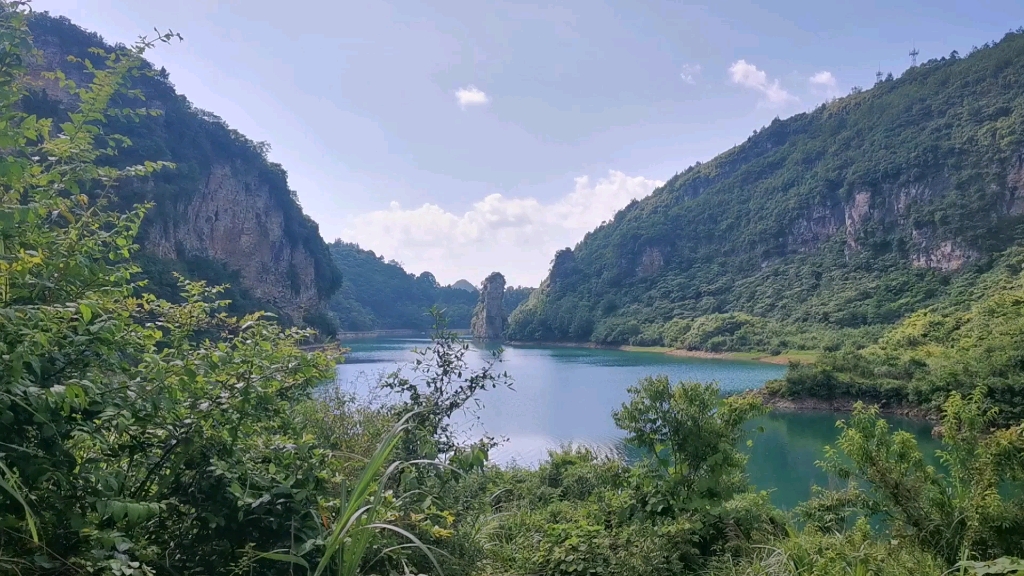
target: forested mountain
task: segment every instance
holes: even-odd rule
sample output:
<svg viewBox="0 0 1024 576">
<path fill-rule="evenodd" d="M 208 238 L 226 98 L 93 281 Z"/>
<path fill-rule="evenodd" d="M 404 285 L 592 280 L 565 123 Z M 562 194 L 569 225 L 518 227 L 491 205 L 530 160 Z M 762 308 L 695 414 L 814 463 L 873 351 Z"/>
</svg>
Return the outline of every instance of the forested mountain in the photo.
<svg viewBox="0 0 1024 576">
<path fill-rule="evenodd" d="M 100 160 L 119 169 L 149 160 L 174 162 L 176 168 L 126 180 L 116 190 L 121 209 L 136 203 L 153 202 L 138 239 L 145 255 L 138 259 L 150 281 L 150 290 L 167 297 L 177 294 L 175 271 L 217 283 L 232 283 L 228 297 L 234 301 L 234 312 L 267 309 L 282 313 L 292 321 L 317 319 L 322 301 L 338 287 L 341 278 L 313 221 L 303 213 L 294 192 L 289 188 L 285 169 L 267 159 L 268 145 L 254 142 L 226 125 L 219 117 L 195 107 L 175 90 L 166 72 L 143 63 L 144 73 L 131 78 L 131 89 L 138 90 L 144 101 L 130 94 L 118 97 L 117 106 L 144 106 L 161 113 L 132 118 L 111 118 L 108 131 L 126 136 L 132 145 Z M 31 60 L 23 109 L 30 114 L 65 121 L 78 102 L 72 87 L 45 75 L 58 70 L 80 86 L 89 80 L 83 63 L 68 58 L 88 59 L 101 68 L 104 64 L 91 49 L 112 49 L 101 37 L 78 27 L 65 18 L 36 12 L 28 21 L 39 57 Z"/>
<path fill-rule="evenodd" d="M 518 286 L 513 287 L 509 286 L 505 290 L 503 302 L 504 309 L 510 314 L 516 310 L 520 305 L 528 299 L 530 294 L 536 289 L 532 287 Z"/>
<path fill-rule="evenodd" d="M 706 163 L 694 165 L 646 198 L 627 205 L 613 220 L 588 234 L 575 248 L 559 251 L 540 290 L 512 316 L 509 337 L 517 339 L 686 344 L 690 347 L 725 349 L 750 345 L 742 331 L 781 334 L 794 326 L 830 330 L 868 330 L 892 323 L 946 296 L 952 281 L 967 272 L 977 274 L 993 267 L 998 255 L 1024 237 L 1024 31 L 1019 30 L 962 58 L 956 52 L 910 69 L 903 74 L 784 120 L 777 119 L 741 144 Z M 665 330 L 673 320 L 675 343 Z"/>
<path fill-rule="evenodd" d="M 478 297 L 478 293 L 450 286 L 441 286 L 430 272 L 423 272 L 417 276 L 407 272 L 395 261 L 386 261 L 372 251 L 363 249 L 356 244 L 337 240 L 329 245 L 330 253 L 337 267 L 345 272 L 341 287 L 329 302 L 329 311 L 335 315 L 342 330 L 361 331 L 388 329 L 429 329 L 433 321 L 428 312 L 433 305 L 444 310 L 450 328 L 468 328 Z"/>
<path fill-rule="evenodd" d="M 336 240 L 328 246 L 335 264 L 344 274 L 342 285 L 329 302 L 329 312 L 336 317 L 341 330 L 364 331 L 390 329 L 429 329 L 433 321 L 428 311 L 434 306 L 444 311 L 449 328 L 468 329 L 473 312 L 479 298 L 479 291 L 468 281 L 460 280 L 450 286 L 442 286 L 429 271 L 415 275 L 405 271 L 399 263 L 393 260 L 386 261 L 383 257 L 352 243 Z M 505 311 L 512 311 L 529 296 L 533 288 L 519 286 L 506 288 L 503 302 Z"/>
</svg>

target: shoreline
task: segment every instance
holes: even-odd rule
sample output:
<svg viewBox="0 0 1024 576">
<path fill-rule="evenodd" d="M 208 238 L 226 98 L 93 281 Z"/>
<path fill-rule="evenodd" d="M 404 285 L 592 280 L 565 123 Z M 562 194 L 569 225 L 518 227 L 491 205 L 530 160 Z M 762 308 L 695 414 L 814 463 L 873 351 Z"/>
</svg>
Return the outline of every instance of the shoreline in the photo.
<svg viewBox="0 0 1024 576">
<path fill-rule="evenodd" d="M 777 365 L 787 365 L 792 361 L 804 363 L 813 363 L 817 356 L 818 352 L 789 352 L 777 355 L 761 352 L 713 352 L 690 350 L 659 346 L 608 345 L 589 342 L 552 342 L 548 341 L 532 342 L 510 341 L 505 344 L 513 346 L 527 347 L 534 346 L 615 350 L 631 352 L 658 353 L 676 357 L 758 362 Z"/>
<path fill-rule="evenodd" d="M 810 397 L 786 398 L 770 394 L 764 388 L 760 388 L 747 391 L 743 393 L 760 399 L 765 405 L 774 411 L 787 412 L 833 412 L 852 413 L 856 404 L 863 401 L 865 405 L 876 405 L 880 414 L 900 417 L 923 422 L 928 422 L 934 425 L 938 424 L 938 415 L 926 408 L 920 406 L 904 405 L 883 405 L 853 398 L 838 398 L 829 400 Z"/>
<path fill-rule="evenodd" d="M 546 347 L 579 348 L 651 353 L 687 358 L 756 362 L 786 366 L 789 362 L 814 363 L 819 352 L 791 352 L 775 355 L 757 352 L 706 352 L 655 346 L 609 345 L 590 342 L 574 342 L 540 341 L 533 342 L 509 341 L 503 344 L 520 347 Z M 787 398 L 770 394 L 762 387 L 745 391 L 740 394 L 758 397 L 771 411 L 786 412 L 825 412 L 852 413 L 857 402 L 862 401 L 854 398 L 825 399 L 810 397 Z M 930 423 L 935 427 L 938 423 L 938 414 L 924 407 L 907 405 L 884 405 L 875 403 L 880 414 L 900 417 Z M 414 332 L 411 330 L 395 330 L 345 334 L 350 336 L 372 334 L 376 336 L 392 335 L 397 332 Z M 867 405 L 873 405 L 871 401 L 863 401 Z"/>
<path fill-rule="evenodd" d="M 410 337 L 430 337 L 431 331 L 427 329 L 380 329 L 382 330 L 360 331 L 340 331 L 334 334 L 336 339 L 340 341 L 344 340 L 378 338 L 382 337 L 385 338 L 391 337 L 395 338 Z M 469 329 L 458 328 L 449 330 L 464 337 L 469 334 Z"/>
</svg>

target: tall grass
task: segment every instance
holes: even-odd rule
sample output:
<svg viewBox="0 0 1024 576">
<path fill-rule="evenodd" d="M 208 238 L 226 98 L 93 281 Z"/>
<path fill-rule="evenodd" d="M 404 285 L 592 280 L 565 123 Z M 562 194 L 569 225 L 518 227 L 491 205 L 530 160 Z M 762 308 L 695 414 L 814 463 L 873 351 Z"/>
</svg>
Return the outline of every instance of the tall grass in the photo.
<svg viewBox="0 0 1024 576">
<path fill-rule="evenodd" d="M 397 471 L 407 466 L 424 462 L 418 461 L 397 461 L 388 463 L 392 453 L 403 435 L 411 426 L 410 420 L 417 412 L 411 412 L 404 417 L 385 435 L 351 487 L 346 486 L 342 488 L 340 513 L 330 521 L 323 539 L 323 553 L 318 563 L 313 567 L 303 558 L 288 551 L 276 551 L 262 554 L 260 557 L 299 565 L 307 569 L 307 573 L 316 576 L 331 574 L 338 576 L 357 576 L 375 532 L 390 531 L 398 534 L 407 539 L 409 543 L 390 548 L 385 552 L 403 547 L 415 547 L 423 551 L 439 574 L 444 574 L 431 549 L 412 534 L 398 526 L 380 521 L 386 508 L 385 498 L 387 492 L 381 488 L 387 485 Z"/>
</svg>

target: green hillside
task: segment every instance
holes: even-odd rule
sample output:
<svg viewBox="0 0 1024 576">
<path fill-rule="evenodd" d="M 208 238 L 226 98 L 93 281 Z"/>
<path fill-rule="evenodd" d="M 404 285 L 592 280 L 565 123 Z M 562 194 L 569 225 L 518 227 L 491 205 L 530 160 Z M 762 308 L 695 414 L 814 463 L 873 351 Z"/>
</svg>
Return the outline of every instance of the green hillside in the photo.
<svg viewBox="0 0 1024 576">
<path fill-rule="evenodd" d="M 428 312 L 432 306 L 445 310 L 450 328 L 467 328 L 478 298 L 477 293 L 449 286 L 441 286 L 430 272 L 423 272 L 417 276 L 407 272 L 396 261 L 386 261 L 372 251 L 363 249 L 359 245 L 338 240 L 328 246 L 336 267 L 344 271 L 342 286 L 329 302 L 328 309 L 335 315 L 342 330 L 359 331 L 390 329 L 429 329 L 433 321 Z"/>
<path fill-rule="evenodd" d="M 465 280 L 460 280 L 449 286 L 441 286 L 431 272 L 423 272 L 417 275 L 406 272 L 399 262 L 386 260 L 372 251 L 361 248 L 356 244 L 337 240 L 328 246 L 335 265 L 345 272 L 341 287 L 330 300 L 328 306 L 330 313 L 335 316 L 341 329 L 348 331 L 365 331 L 391 329 L 430 329 L 433 321 L 428 311 L 433 307 L 444 310 L 449 328 L 468 329 L 479 295 L 475 288 L 471 291 L 459 286 L 466 285 L 472 288 L 472 284 Z M 533 288 L 519 286 L 506 288 L 503 307 L 508 311 L 514 310 L 533 292 Z"/>
<path fill-rule="evenodd" d="M 510 286 L 506 288 L 503 300 L 503 308 L 510 314 L 515 311 L 518 307 L 526 301 L 535 289 L 531 287 L 518 286 L 512 287 Z"/>
<path fill-rule="evenodd" d="M 855 398 L 885 406 L 913 405 L 927 407 L 937 414 L 952 391 L 968 396 L 977 386 L 984 386 L 987 400 L 998 410 L 998 418 L 1005 423 L 1024 422 L 1024 250 L 1018 247 L 1003 254 L 995 268 L 980 277 L 963 276 L 949 289 L 949 296 L 940 303 L 912 314 L 891 328 L 875 343 L 861 350 L 846 350 L 822 355 L 813 365 L 792 366 L 783 379 L 769 384 L 768 391 L 784 397 Z"/>
<path fill-rule="evenodd" d="M 1024 232 L 1024 31 L 1019 30 L 962 58 L 957 54 L 930 61 L 878 84 L 784 120 L 777 119 L 741 144 L 704 164 L 694 165 L 643 200 L 633 202 L 571 249 L 560 251 L 542 288 L 512 316 L 509 337 L 520 340 L 560 340 L 677 345 L 708 349 L 742 349 L 765 344 L 787 348 L 822 346 L 819 340 L 801 341 L 797 335 L 815 332 L 877 335 L 881 328 L 943 298 L 959 275 L 983 273 L 993 266 L 993 256 L 1020 241 Z"/>
</svg>

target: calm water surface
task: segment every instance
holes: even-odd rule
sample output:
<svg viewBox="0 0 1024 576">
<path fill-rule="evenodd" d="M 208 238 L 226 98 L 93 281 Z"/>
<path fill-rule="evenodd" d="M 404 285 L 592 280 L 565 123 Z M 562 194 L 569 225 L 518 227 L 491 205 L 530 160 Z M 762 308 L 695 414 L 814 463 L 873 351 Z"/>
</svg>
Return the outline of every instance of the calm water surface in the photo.
<svg viewBox="0 0 1024 576">
<path fill-rule="evenodd" d="M 501 389 L 483 392 L 478 424 L 465 417 L 465 427 L 478 436 L 483 432 L 505 441 L 491 456 L 496 462 L 535 465 L 546 457 L 547 450 L 571 443 L 587 445 L 600 452 L 623 453 L 622 434 L 614 425 L 610 414 L 628 399 L 627 387 L 646 375 L 667 374 L 671 380 L 717 381 L 724 392 L 733 392 L 756 388 L 784 373 L 785 367 L 753 362 L 682 358 L 662 354 L 579 348 L 541 347 L 506 347 L 499 365 L 514 381 L 513 390 Z M 809 497 L 812 485 L 828 485 L 828 479 L 813 463 L 822 457 L 822 448 L 837 438 L 836 421 L 844 415 L 829 413 L 781 413 L 767 416 L 751 424 L 764 427 L 764 433 L 753 436 L 753 447 L 749 450 L 748 473 L 755 487 L 771 491 L 774 504 L 788 509 Z M 374 339 L 344 341 L 350 352 L 337 372 L 339 386 L 363 394 L 379 374 L 404 366 L 416 357 L 410 350 L 430 344 L 427 339 Z M 932 450 L 936 445 L 929 435 L 930 425 L 903 419 L 891 419 L 893 426 L 913 432 L 925 449 Z M 480 366 L 491 357 L 489 350 L 474 345 L 468 355 L 472 365 Z"/>
</svg>

